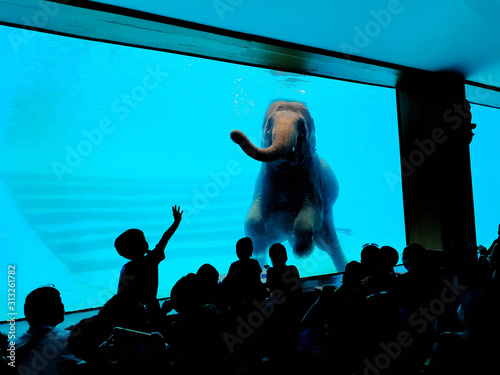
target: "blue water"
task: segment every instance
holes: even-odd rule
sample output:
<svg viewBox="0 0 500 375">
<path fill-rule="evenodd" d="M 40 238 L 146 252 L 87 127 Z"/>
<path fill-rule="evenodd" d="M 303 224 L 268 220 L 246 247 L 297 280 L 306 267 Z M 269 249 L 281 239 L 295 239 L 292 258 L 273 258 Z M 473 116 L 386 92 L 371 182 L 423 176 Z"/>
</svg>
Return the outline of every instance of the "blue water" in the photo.
<svg viewBox="0 0 500 375">
<path fill-rule="evenodd" d="M 237 240 L 244 235 L 243 223 L 252 200 L 253 186 L 261 164 L 245 155 L 228 135 L 233 128 L 243 130 L 255 144 L 260 144 L 260 131 L 265 110 L 274 99 L 305 101 L 315 121 L 318 154 L 329 163 L 339 180 L 340 194 L 333 210 L 339 238 L 348 260 L 358 259 L 362 244 L 369 242 L 394 246 L 400 253 L 405 245 L 404 222 L 400 176 L 395 90 L 390 89 L 237 65 L 190 57 L 81 40 L 34 32 L 28 42 L 13 48 L 7 35 L 21 31 L 0 26 L 0 50 L 3 60 L 0 112 L 0 198 L 2 210 L 0 225 L 1 273 L 10 264 L 16 266 L 16 300 L 20 317 L 26 293 L 41 285 L 51 283 L 60 290 L 67 311 L 99 306 L 115 293 L 120 269 L 125 262 L 114 250 L 113 241 L 123 231 L 133 227 L 142 229 L 152 249 L 172 221 L 171 205 L 180 205 L 184 211 L 184 219 L 168 245 L 165 260 L 161 265 L 159 297 L 168 296 L 175 281 L 205 263 L 212 263 L 222 276 L 236 258 L 234 247 Z M 295 260 L 287 243 L 290 264 L 296 264 L 302 277 L 337 272 L 329 257 L 317 248 L 309 259 Z"/>
<path fill-rule="evenodd" d="M 500 196 L 498 192 L 500 184 L 500 110 L 493 108 L 475 105 L 471 105 L 472 122 L 478 126 L 473 131 L 474 135 L 473 140 L 470 145 L 471 163 L 476 229 L 477 244 L 489 248 L 492 243 L 499 235 L 498 230 L 500 223 Z"/>
</svg>

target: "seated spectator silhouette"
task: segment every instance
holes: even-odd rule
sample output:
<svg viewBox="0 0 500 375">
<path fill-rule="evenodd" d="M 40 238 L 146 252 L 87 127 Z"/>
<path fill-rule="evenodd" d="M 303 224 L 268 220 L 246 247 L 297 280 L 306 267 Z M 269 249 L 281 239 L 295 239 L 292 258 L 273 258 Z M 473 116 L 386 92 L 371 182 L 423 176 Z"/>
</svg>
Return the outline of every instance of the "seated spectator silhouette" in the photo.
<svg viewBox="0 0 500 375">
<path fill-rule="evenodd" d="M 164 338 L 159 332 L 154 332 L 150 333 L 146 332 L 132 330 L 120 327 L 115 327 L 111 336 L 101 345 L 100 349 L 107 360 L 108 365 L 104 374 L 134 375 L 138 373 L 155 373 L 160 369 L 166 373 L 171 373 L 173 369 L 172 359 Z M 92 373 L 104 370 L 104 366 L 99 369 L 93 369 Z"/>
<path fill-rule="evenodd" d="M 364 300 L 366 296 L 362 282 L 364 274 L 362 264 L 357 261 L 351 261 L 346 265 L 345 270 L 342 276 L 342 284 L 337 288 L 330 285 L 324 285 L 319 296 L 303 317 L 301 325 L 303 329 L 313 327 L 318 328 L 322 327 L 326 324 L 330 324 L 330 328 L 334 328 L 337 324 L 335 322 L 342 321 L 331 317 L 336 316 L 340 313 L 338 307 L 345 300 L 361 299 Z M 341 327 L 345 326 L 343 323 Z"/>
<path fill-rule="evenodd" d="M 121 234 L 115 241 L 115 248 L 120 255 L 130 260 L 122 268 L 119 281 L 118 293 L 123 294 L 129 298 L 134 299 L 145 305 L 151 318 L 153 323 L 158 325 L 157 329 L 161 330 L 161 311 L 157 298 L 158 282 L 159 284 L 158 267 L 160 262 L 165 259 L 165 248 L 168 242 L 177 229 L 181 221 L 183 212 L 180 211 L 180 207 L 174 206 L 172 209 L 174 220 L 173 224 L 169 227 L 153 250 L 149 252 L 149 246 L 142 231 L 138 229 L 130 229 Z"/>
<path fill-rule="evenodd" d="M 16 367 L 19 373 L 50 374 L 66 374 L 76 372 L 78 362 L 82 360 L 69 351 L 67 343 L 69 332 L 55 327 L 64 321 L 65 310 L 58 290 L 51 286 L 45 286 L 36 289 L 29 293 L 25 300 L 24 309 L 25 317 L 29 324 L 29 330 L 16 340 Z"/>
<path fill-rule="evenodd" d="M 399 256 L 398 251 L 394 248 L 390 246 L 385 245 L 380 248 L 380 253 L 382 271 L 395 275 L 394 267 L 395 268 L 399 260 Z"/>
<path fill-rule="evenodd" d="M 271 352 L 275 355 L 285 355 L 295 349 L 300 320 L 303 314 L 302 309 L 302 287 L 299 272 L 296 266 L 286 264 L 288 259 L 286 248 L 280 243 L 274 243 L 269 250 L 269 256 L 273 265 L 267 270 L 267 277 L 266 286 L 271 294 L 270 301 L 267 306 L 268 314 L 269 318 L 267 322 L 268 334 L 269 332 L 268 344 Z"/>
<path fill-rule="evenodd" d="M 262 272 L 260 265 L 256 259 L 252 259 L 251 257 L 253 254 L 253 245 L 251 240 L 249 237 L 245 237 L 238 240 L 236 244 L 236 252 L 238 260 L 232 263 L 229 269 L 228 274 L 234 274 L 241 275 L 247 279 L 252 282 L 260 281 L 260 277 Z"/>
<path fill-rule="evenodd" d="M 324 356 L 331 361 L 327 366 L 335 366 L 336 371 L 342 374 L 351 374 L 358 364 L 363 362 L 365 355 L 364 351 L 369 327 L 367 323 L 367 298 L 371 293 L 365 282 L 365 268 L 357 261 L 352 261 L 347 264 L 342 277 L 342 284 L 336 289 L 332 286 L 324 285 L 319 297 L 303 318 L 301 328 L 312 327 L 317 330 L 318 337 L 317 339 L 325 353 Z"/>
<path fill-rule="evenodd" d="M 103 348 L 108 339 L 113 335 L 115 327 L 120 327 L 142 332 L 150 333 L 155 331 L 155 327 L 151 324 L 149 315 L 144 305 L 135 299 L 129 298 L 124 294 L 117 294 L 108 300 L 95 316 L 83 319 L 71 328 L 71 334 L 68 341 L 68 345 L 71 351 L 86 361 L 94 372 L 106 373 L 110 371 L 114 371 L 113 364 L 110 363 Z"/>
<path fill-rule="evenodd" d="M 215 267 L 210 264 L 206 263 L 199 267 L 196 273 L 200 287 L 200 291 L 203 304 L 213 304 L 219 307 L 220 303 L 219 273 Z"/>
<path fill-rule="evenodd" d="M 221 288 L 223 296 L 226 305 L 238 305 L 244 303 L 250 303 L 256 300 L 261 301 L 268 297 L 268 293 L 260 279 L 262 271 L 260 264 L 256 259 L 251 258 L 253 251 L 253 245 L 250 237 L 245 237 L 238 240 L 236 244 L 236 252 L 238 259 L 230 265 L 227 275 L 221 283 Z"/>
<path fill-rule="evenodd" d="M 478 264 L 485 268 L 486 271 L 489 271 L 489 263 L 488 256 L 489 256 L 487 248 L 481 245 L 479 245 L 477 251 L 478 249 Z"/>
<path fill-rule="evenodd" d="M 390 291 L 394 286 L 396 275 L 394 269 L 399 259 L 399 255 L 396 249 L 390 246 L 382 246 L 380 249 L 380 273 L 379 273 L 377 282 L 379 290 Z"/>
<path fill-rule="evenodd" d="M 198 312 L 203 305 L 202 291 L 201 291 L 199 278 L 195 273 L 190 273 L 178 280 L 174 285 L 171 290 L 170 296 L 173 308 L 180 314 L 184 316 Z"/>
<path fill-rule="evenodd" d="M 411 243 L 404 248 L 402 256 L 403 265 L 407 270 L 407 272 L 398 276 L 394 285 L 394 294 L 397 304 L 403 312 L 404 329 L 411 333 L 414 338 L 411 345 L 406 348 L 401 356 L 400 364 L 407 366 L 403 371 L 415 371 L 421 368 L 429 354 L 431 348 L 434 341 L 434 324 L 425 320 L 425 324 L 415 324 L 411 317 L 417 317 L 422 308 L 428 308 L 429 304 L 434 300 L 439 299 L 442 291 L 446 286 L 443 282 L 443 277 L 438 269 L 431 262 L 428 257 L 426 248 L 416 243 Z"/>
<path fill-rule="evenodd" d="M 299 298 L 302 292 L 301 282 L 299 272 L 296 266 L 286 264 L 287 260 L 288 260 L 286 248 L 280 243 L 274 243 L 269 250 L 269 256 L 273 265 L 267 271 L 267 276 L 266 287 L 271 291 L 271 297 L 273 297 L 273 290 L 280 294 L 286 299 L 285 303 L 293 301 L 294 303 L 298 297 Z"/>
<path fill-rule="evenodd" d="M 490 273 L 490 288 L 498 294 L 500 293 L 500 274 L 499 270 L 500 260 L 500 224 L 498 232 L 499 237 L 494 240 L 488 251 L 488 258 Z"/>
<path fill-rule="evenodd" d="M 356 293 L 361 289 L 363 289 L 362 284 L 362 280 L 364 276 L 364 268 L 360 262 L 356 261 L 350 261 L 346 266 L 346 268 L 342 276 L 342 283 L 336 291 L 337 297 L 344 295 L 347 297 L 351 296 Z"/>
<path fill-rule="evenodd" d="M 380 274 L 381 270 L 381 254 L 378 245 L 374 244 L 365 244 L 362 248 L 360 255 L 360 261 L 364 274 L 363 281 L 368 288 L 375 290 L 377 287 L 376 281 Z"/>
<path fill-rule="evenodd" d="M 435 343 L 424 371 L 425 375 L 439 375 L 446 374 L 463 375 L 472 373 L 491 375 L 498 373 L 498 354 L 500 347 L 499 340 L 498 303 L 490 292 L 480 289 L 474 289 L 467 292 L 462 296 L 460 306 L 458 310 L 458 315 L 463 325 L 463 331 L 457 332 L 444 332 L 440 334 Z"/>
<path fill-rule="evenodd" d="M 195 273 L 190 273 L 178 280 L 172 288 L 170 296 L 173 307 L 178 313 L 169 324 L 165 331 L 166 340 L 174 354 L 174 367 L 182 373 L 190 374 L 211 371 L 220 371 L 225 367 L 227 351 L 222 338 L 223 332 L 223 322 L 220 310 L 214 304 L 206 304 L 201 286 L 202 281 Z"/>
<path fill-rule="evenodd" d="M 490 246 L 487 251 L 488 256 L 489 256 L 490 258 L 493 253 L 494 248 L 499 244 L 500 244 L 500 225 L 499 223 L 498 232 L 498 237 L 494 240 Z"/>
<path fill-rule="evenodd" d="M 377 269 L 380 264 L 380 250 L 378 245 L 373 243 L 368 243 L 363 245 L 361 251 L 360 256 L 360 260 L 361 264 L 365 270 L 367 272 L 373 269 Z"/>
<path fill-rule="evenodd" d="M 430 300 L 434 298 L 440 290 L 441 286 L 439 275 L 429 261 L 424 247 L 417 243 L 413 243 L 406 246 L 403 251 L 402 258 L 403 265 L 407 269 L 406 273 L 400 275 L 397 279 L 397 292 L 402 304 L 403 309 L 409 314 L 413 313 L 417 309 L 421 306 L 426 306 Z"/>
</svg>

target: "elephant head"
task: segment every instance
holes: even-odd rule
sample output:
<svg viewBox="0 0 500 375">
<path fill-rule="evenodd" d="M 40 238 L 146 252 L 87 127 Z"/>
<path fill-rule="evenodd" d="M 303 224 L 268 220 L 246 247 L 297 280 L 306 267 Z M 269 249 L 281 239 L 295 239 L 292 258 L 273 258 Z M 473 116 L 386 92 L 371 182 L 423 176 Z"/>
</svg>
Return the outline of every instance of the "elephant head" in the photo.
<svg viewBox="0 0 500 375">
<path fill-rule="evenodd" d="M 240 146 L 245 153 L 254 159 L 263 162 L 270 162 L 277 168 L 285 171 L 295 169 L 301 166 L 307 156 L 312 154 L 315 150 L 315 130 L 313 120 L 306 106 L 297 102 L 276 101 L 270 105 L 265 114 L 263 126 L 262 143 L 262 148 L 255 146 L 244 133 L 238 130 L 231 131 L 231 139 Z"/>
</svg>

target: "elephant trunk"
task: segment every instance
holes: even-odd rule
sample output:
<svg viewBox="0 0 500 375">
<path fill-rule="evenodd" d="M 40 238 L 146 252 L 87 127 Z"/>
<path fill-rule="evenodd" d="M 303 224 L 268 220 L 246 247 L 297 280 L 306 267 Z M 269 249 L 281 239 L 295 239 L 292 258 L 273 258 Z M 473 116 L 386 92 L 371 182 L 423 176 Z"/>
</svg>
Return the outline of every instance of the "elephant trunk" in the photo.
<svg viewBox="0 0 500 375">
<path fill-rule="evenodd" d="M 263 162 L 271 162 L 285 157 L 293 151 L 296 144 L 297 138 L 295 131 L 295 127 L 289 124 L 281 125 L 275 124 L 272 131 L 272 139 L 270 142 L 266 142 L 264 136 L 263 140 L 263 144 L 270 143 L 269 147 L 262 148 L 255 146 L 244 133 L 238 130 L 233 130 L 230 135 L 232 140 L 240 146 L 245 153 L 255 160 Z"/>
</svg>

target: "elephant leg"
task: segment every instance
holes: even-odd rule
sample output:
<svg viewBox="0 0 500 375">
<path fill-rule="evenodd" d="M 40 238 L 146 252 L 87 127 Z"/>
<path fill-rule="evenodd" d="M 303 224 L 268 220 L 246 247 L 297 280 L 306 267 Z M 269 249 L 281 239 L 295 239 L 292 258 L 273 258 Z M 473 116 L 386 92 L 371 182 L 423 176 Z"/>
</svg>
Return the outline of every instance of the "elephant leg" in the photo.
<svg viewBox="0 0 500 375">
<path fill-rule="evenodd" d="M 300 258 L 304 258 L 310 256 L 314 249 L 315 245 L 313 239 L 314 227 L 319 221 L 320 215 L 315 207 L 309 206 L 305 206 L 300 211 L 294 221 L 293 227 L 293 231 L 291 239 L 291 243 L 294 253 L 294 255 Z"/>
<path fill-rule="evenodd" d="M 266 251 L 269 243 L 264 220 L 259 199 L 255 200 L 252 205 L 247 215 L 245 222 L 245 234 L 252 239 L 253 249 L 253 257 L 258 260 L 261 267 L 268 264 L 267 263 Z"/>
<path fill-rule="evenodd" d="M 344 272 L 347 263 L 347 259 L 342 249 L 337 235 L 336 230 L 334 225 L 333 216 L 331 212 L 324 214 L 322 227 L 320 229 L 315 235 L 315 241 L 318 247 L 322 250 L 328 253 L 333 262 L 337 272 Z"/>
</svg>

